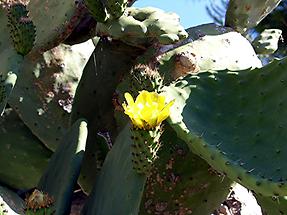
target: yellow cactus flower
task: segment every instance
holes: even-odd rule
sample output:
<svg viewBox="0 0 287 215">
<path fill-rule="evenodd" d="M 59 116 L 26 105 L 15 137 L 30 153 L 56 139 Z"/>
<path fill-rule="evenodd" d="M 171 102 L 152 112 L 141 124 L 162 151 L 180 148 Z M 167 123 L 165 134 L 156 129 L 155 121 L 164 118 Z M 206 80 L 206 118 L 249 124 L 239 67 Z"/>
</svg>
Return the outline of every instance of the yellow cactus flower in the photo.
<svg viewBox="0 0 287 215">
<path fill-rule="evenodd" d="M 170 114 L 170 107 L 173 105 L 174 101 L 172 101 L 165 105 L 165 97 L 155 92 L 149 92 L 144 90 L 140 92 L 135 101 L 129 93 L 125 93 L 125 97 L 127 104 L 124 103 L 123 106 L 125 112 L 130 118 L 134 126 L 139 129 L 150 130 L 160 125 L 162 121 L 166 119 Z"/>
</svg>

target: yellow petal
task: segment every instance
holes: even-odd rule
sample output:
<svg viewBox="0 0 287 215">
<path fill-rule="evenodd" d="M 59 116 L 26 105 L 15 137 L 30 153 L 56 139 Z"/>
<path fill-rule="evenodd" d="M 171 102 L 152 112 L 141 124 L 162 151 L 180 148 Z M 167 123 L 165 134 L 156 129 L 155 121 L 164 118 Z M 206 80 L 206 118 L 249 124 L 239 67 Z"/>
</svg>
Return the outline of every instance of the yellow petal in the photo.
<svg viewBox="0 0 287 215">
<path fill-rule="evenodd" d="M 159 124 L 167 118 L 170 114 L 170 107 L 174 104 L 174 100 L 170 102 L 168 102 L 170 103 L 166 105 L 161 111 L 158 117 L 157 122 Z"/>
<path fill-rule="evenodd" d="M 131 97 L 131 93 L 130 95 L 127 91 L 124 95 L 125 98 L 128 104 L 129 105 L 133 105 L 134 104 L 134 100 L 132 96 Z"/>
</svg>

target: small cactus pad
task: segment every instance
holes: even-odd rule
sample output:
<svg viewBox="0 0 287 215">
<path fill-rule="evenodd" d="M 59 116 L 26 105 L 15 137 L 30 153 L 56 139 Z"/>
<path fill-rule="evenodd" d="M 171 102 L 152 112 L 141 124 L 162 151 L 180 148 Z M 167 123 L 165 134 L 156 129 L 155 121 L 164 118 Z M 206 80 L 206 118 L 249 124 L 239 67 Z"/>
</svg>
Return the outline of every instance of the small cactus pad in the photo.
<svg viewBox="0 0 287 215">
<path fill-rule="evenodd" d="M 286 94 L 287 72 L 287 58 L 280 61 L 276 60 L 263 68 L 233 72 L 228 70 L 222 71 L 209 71 L 188 76 L 175 82 L 170 86 L 165 88 L 167 98 L 176 100 L 171 109 L 170 123 L 180 137 L 185 140 L 193 152 L 205 159 L 212 167 L 253 191 L 264 196 L 287 196 L 287 168 L 285 160 L 287 155 L 287 126 L 286 122 L 287 112 Z"/>
<path fill-rule="evenodd" d="M 101 171 L 97 178 L 95 186 L 86 204 L 83 209 L 81 214 L 86 215 L 94 215 L 121 214 L 125 215 L 132 214 L 138 214 L 139 208 L 146 179 L 145 175 L 136 173 L 133 168 L 131 150 L 132 141 L 131 138 L 131 134 L 129 126 L 126 126 L 124 130 L 119 135 L 116 140 L 115 144 L 107 156 Z"/>
<path fill-rule="evenodd" d="M 228 6 L 225 19 L 225 25 L 233 28 L 237 31 L 241 33 L 243 33 L 247 30 L 254 27 L 265 17 L 282 1 L 280 0 L 230 0 Z"/>
<path fill-rule="evenodd" d="M 25 5 L 18 3 L 20 4 L 12 4 L 9 9 L 8 16 L 9 21 L 10 35 L 13 42 L 14 47 L 17 52 L 18 53 L 24 56 L 28 54 L 31 50 L 33 47 L 36 35 L 36 32 L 34 24 L 28 16 L 28 12 Z"/>
<path fill-rule="evenodd" d="M 183 27 L 180 24 L 178 15 L 171 13 L 167 13 L 159 9 L 154 8 L 150 7 L 146 8 L 135 8 L 131 7 L 126 9 L 126 13 L 118 19 L 110 20 L 105 23 L 98 23 L 97 27 L 97 31 L 98 35 L 103 36 L 109 36 L 116 40 L 120 40 L 130 45 L 139 47 L 148 46 L 154 43 L 154 41 L 158 41 L 161 44 L 172 44 L 184 39 L 187 37 L 187 34 Z"/>
<path fill-rule="evenodd" d="M 28 189 L 36 186 L 38 182 L 48 163 L 50 157 L 52 153 L 38 140 L 24 124 L 19 118 L 15 112 L 10 109 L 6 109 L 3 115 L 0 119 L 0 144 L 1 148 L 0 153 L 1 160 L 0 165 L 0 182 L 8 185 L 16 189 Z"/>
<path fill-rule="evenodd" d="M 31 130 L 49 149 L 54 150 L 60 142 L 60 140 L 67 130 L 69 126 L 69 119 L 74 96 L 75 92 L 83 70 L 93 49 L 88 46 L 83 44 L 74 46 L 61 45 L 40 55 L 35 56 L 31 55 L 25 57 L 17 83 L 10 97 L 8 102 L 19 115 L 25 123 Z"/>
<path fill-rule="evenodd" d="M 151 130 L 139 130 L 141 129 L 132 128 L 132 135 L 131 137 L 133 142 L 131 150 L 132 155 L 132 159 L 134 170 L 140 174 L 144 174 L 148 176 L 149 175 L 152 168 L 152 166 L 154 162 L 157 158 L 157 153 L 160 148 L 161 144 L 160 143 L 160 137 L 162 133 L 162 130 L 160 126 L 159 126 Z"/>
<path fill-rule="evenodd" d="M 7 188 L 2 186 L 0 186 L 0 215 L 14 215 L 23 214 L 23 210 L 25 207 L 24 201 L 15 193 Z"/>
<path fill-rule="evenodd" d="M 278 48 L 278 42 L 282 34 L 282 30 L 278 29 L 266 29 L 258 35 L 252 43 L 252 44 L 254 47 L 257 54 L 273 54 Z"/>
<path fill-rule="evenodd" d="M 55 215 L 69 214 L 70 210 L 73 191 L 80 173 L 80 169 L 85 150 L 87 135 L 88 133 L 87 128 L 87 124 L 84 120 L 80 119 L 74 123 L 67 133 L 62 139 L 62 142 L 57 149 L 53 155 L 45 172 L 41 178 L 38 187 L 42 191 L 46 192 L 56 200 L 52 208 L 56 211 Z"/>
</svg>

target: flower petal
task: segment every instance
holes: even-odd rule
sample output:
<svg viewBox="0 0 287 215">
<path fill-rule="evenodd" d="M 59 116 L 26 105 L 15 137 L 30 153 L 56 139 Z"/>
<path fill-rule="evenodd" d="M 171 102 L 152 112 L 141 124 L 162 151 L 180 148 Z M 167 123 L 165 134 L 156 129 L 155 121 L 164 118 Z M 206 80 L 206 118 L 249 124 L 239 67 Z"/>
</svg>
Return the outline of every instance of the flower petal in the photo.
<svg viewBox="0 0 287 215">
<path fill-rule="evenodd" d="M 132 96 L 131 97 L 131 93 L 130 95 L 127 91 L 124 95 L 125 98 L 128 104 L 129 105 L 133 105 L 134 104 L 134 100 Z"/>
</svg>

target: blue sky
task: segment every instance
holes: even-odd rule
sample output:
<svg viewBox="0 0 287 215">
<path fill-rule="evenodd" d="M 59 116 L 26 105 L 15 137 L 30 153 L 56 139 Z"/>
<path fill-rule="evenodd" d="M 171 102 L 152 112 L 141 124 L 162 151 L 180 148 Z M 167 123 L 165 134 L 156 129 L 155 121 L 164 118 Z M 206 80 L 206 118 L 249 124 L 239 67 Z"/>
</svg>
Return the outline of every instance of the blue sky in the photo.
<svg viewBox="0 0 287 215">
<path fill-rule="evenodd" d="M 211 18 L 208 15 L 206 11 L 205 6 L 211 1 L 209 0 L 139 0 L 133 5 L 139 7 L 143 7 L 150 6 L 160 8 L 168 12 L 174 12 L 178 14 L 181 18 L 181 24 L 186 28 L 202 24 L 213 22 Z M 213 2 L 218 3 L 221 1 L 219 0 L 212 0 Z"/>
</svg>

